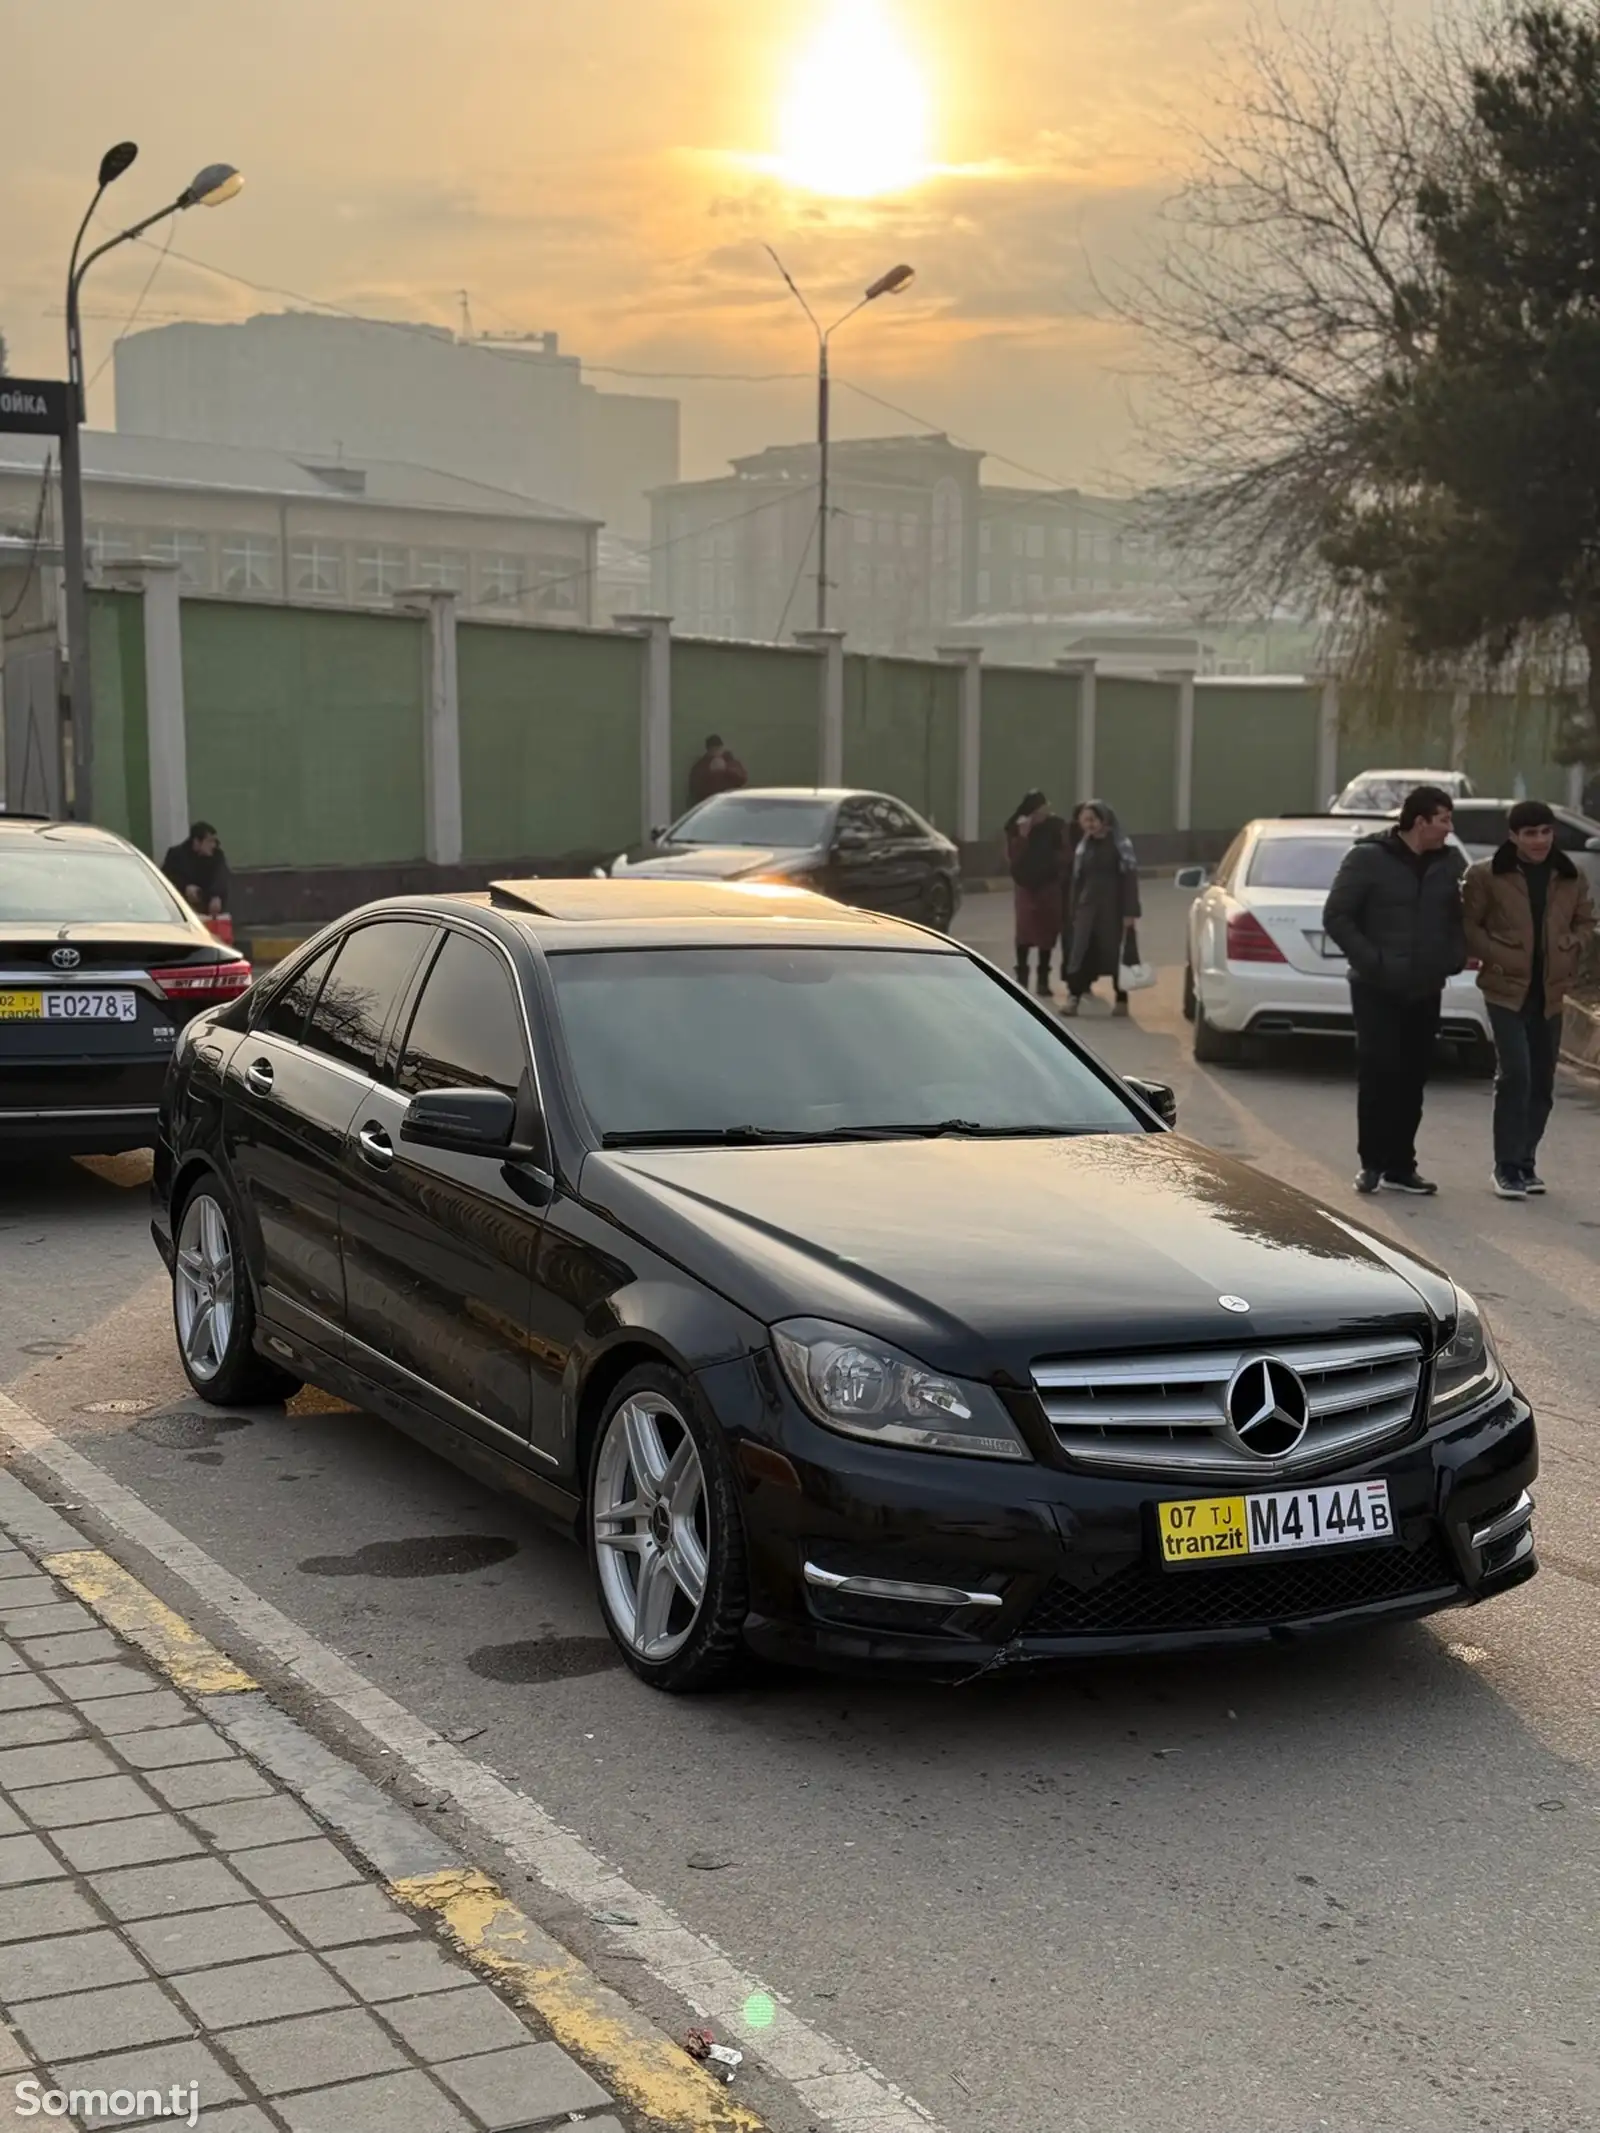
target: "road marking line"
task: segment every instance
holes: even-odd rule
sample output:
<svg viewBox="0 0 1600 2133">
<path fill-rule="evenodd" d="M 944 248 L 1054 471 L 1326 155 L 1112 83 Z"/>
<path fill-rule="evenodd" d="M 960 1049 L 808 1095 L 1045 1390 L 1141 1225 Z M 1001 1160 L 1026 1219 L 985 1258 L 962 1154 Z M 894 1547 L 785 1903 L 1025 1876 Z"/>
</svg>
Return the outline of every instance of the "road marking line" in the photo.
<svg viewBox="0 0 1600 2133">
<path fill-rule="evenodd" d="M 259 1684 L 101 1550 L 82 1549 L 45 1555 L 40 1567 L 64 1585 L 114 1629 L 147 1653 L 176 1685 L 198 1696 L 255 1690 Z"/>
<path fill-rule="evenodd" d="M 619 1940 L 652 1977 L 712 2023 L 719 2035 L 796 2090 L 814 2125 L 828 2133 L 943 2133 L 925 2110 L 855 2052 L 804 2021 L 770 1987 L 744 1970 L 714 1942 L 690 1928 L 666 1904 L 636 1888 L 537 1803 L 452 1745 L 325 1644 L 256 1593 L 31 1412 L 0 1392 L 0 1433 L 64 1485 L 71 1507 L 83 1505 L 154 1560 L 286 1673 L 363 1730 L 379 1749 L 396 1758 L 423 1789 L 450 1796 L 463 1815 L 553 1894 L 590 1914 L 618 1909 L 638 1920 Z M 743 2010 L 756 1994 L 776 2003 L 776 2021 L 758 2031 L 748 2028 Z"/>
<path fill-rule="evenodd" d="M 652 2029 L 641 2037 L 639 2017 L 575 1958 L 555 1944 L 510 1903 L 491 1879 L 473 1869 L 391 1882 L 391 1893 L 406 1906 L 434 1915 L 470 1962 L 542 2018 L 559 2042 L 592 2065 L 598 2065 L 627 2102 L 661 2124 L 688 2133 L 761 2133 L 761 2121 L 736 2104 L 664 2034 Z M 555 1960 L 535 1959 L 539 1949 L 550 1949 Z"/>
</svg>

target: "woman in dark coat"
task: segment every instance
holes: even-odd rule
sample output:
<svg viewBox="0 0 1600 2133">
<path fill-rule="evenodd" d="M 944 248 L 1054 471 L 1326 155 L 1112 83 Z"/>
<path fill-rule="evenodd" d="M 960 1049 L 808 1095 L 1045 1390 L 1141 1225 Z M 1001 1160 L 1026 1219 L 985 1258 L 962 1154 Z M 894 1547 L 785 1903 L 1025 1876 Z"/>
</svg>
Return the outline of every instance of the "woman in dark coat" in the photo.
<svg viewBox="0 0 1600 2133">
<path fill-rule="evenodd" d="M 1115 983 L 1125 953 L 1136 960 L 1135 922 L 1142 916 L 1136 855 L 1113 810 L 1101 799 L 1082 804 L 1076 815 L 1081 833 L 1071 866 L 1066 975 L 1069 997 L 1063 1013 L 1076 1016 L 1082 1000 L 1099 978 L 1110 975 Z M 1127 994 L 1117 985 L 1113 1013 L 1124 1018 L 1129 1013 Z"/>
<path fill-rule="evenodd" d="M 1006 855 L 1014 886 L 1016 961 L 1017 980 L 1026 987 L 1030 974 L 1030 953 L 1037 952 L 1037 993 L 1050 998 L 1050 964 L 1061 929 L 1064 883 L 1070 852 L 1069 826 L 1052 811 L 1042 790 L 1028 792 L 1005 826 Z"/>
</svg>

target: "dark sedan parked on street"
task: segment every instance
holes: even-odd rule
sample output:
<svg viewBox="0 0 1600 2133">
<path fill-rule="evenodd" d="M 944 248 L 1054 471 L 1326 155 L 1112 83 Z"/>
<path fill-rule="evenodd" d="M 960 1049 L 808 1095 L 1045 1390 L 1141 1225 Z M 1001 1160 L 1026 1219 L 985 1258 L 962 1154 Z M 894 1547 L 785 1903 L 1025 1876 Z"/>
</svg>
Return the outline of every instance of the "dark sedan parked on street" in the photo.
<svg viewBox="0 0 1600 2133">
<path fill-rule="evenodd" d="M 644 1681 L 678 1691 L 725 1682 L 743 1655 L 920 1669 L 949 1679 L 1028 1659 L 1239 1641 L 1416 1615 L 1501 1592 L 1533 1575 L 1534 1424 L 1471 1297 L 1444 1274 L 1340 1215 L 1168 1129 L 1170 1091 L 1116 1079 L 1002 973 L 939 934 L 772 887 L 587 880 L 503 883 L 487 896 L 389 901 L 340 921 L 240 1002 L 202 1015 L 180 1038 L 157 1151 L 155 1233 L 173 1276 L 176 1332 L 191 1383 L 217 1403 L 282 1395 L 304 1377 L 380 1413 L 465 1466 L 516 1488 L 586 1542 L 610 1632 Z"/>
<path fill-rule="evenodd" d="M 149 860 L 118 836 L 87 825 L 19 815 L 0 815 L 0 1157 L 116 1153 L 153 1143 L 160 1097 L 179 1029 L 199 1010 L 240 996 L 251 982 L 250 965 L 217 941 Z"/>
<path fill-rule="evenodd" d="M 850 906 L 884 912 L 948 930 L 961 901 L 959 848 L 898 799 L 877 792 L 827 789 L 751 788 L 713 796 L 600 871 L 616 878 L 759 880 L 806 888 Z"/>
</svg>

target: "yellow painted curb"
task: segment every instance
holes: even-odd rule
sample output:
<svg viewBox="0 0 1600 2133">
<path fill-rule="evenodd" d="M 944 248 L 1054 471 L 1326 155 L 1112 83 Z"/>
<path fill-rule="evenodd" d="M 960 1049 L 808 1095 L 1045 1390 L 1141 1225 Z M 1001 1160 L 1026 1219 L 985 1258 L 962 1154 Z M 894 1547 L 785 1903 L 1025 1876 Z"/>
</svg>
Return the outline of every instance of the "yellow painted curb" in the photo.
<svg viewBox="0 0 1600 2133">
<path fill-rule="evenodd" d="M 763 2122 L 741 2106 L 676 2044 L 637 2015 L 575 1958 L 558 1949 L 560 1960 L 543 1959 L 533 1952 L 557 1946 L 514 1907 L 488 1877 L 469 1868 L 393 1882 L 390 1893 L 410 1908 L 435 1916 L 470 1962 L 512 1998 L 536 2011 L 559 2041 L 588 2064 L 627 2104 L 674 2133 L 764 2133 Z"/>
<path fill-rule="evenodd" d="M 63 1551 L 42 1559 L 42 1569 L 67 1587 L 109 1625 L 147 1653 L 178 1687 L 200 1696 L 256 1690 L 258 1683 L 100 1550 Z"/>
</svg>

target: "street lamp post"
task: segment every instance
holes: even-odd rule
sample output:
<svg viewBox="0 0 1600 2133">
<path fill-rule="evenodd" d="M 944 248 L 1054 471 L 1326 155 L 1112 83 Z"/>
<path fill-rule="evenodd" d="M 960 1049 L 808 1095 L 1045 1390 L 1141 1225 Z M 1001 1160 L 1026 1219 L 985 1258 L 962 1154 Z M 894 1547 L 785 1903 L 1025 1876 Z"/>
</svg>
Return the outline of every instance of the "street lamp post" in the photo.
<svg viewBox="0 0 1600 2133">
<path fill-rule="evenodd" d="M 93 701 L 86 566 L 80 429 L 87 417 L 80 321 L 80 290 L 88 269 L 109 251 L 136 238 L 161 220 L 197 204 L 216 206 L 235 196 L 244 182 L 237 169 L 222 163 L 205 166 L 178 198 L 79 258 L 84 239 L 105 190 L 129 168 L 138 155 L 137 143 L 123 142 L 110 147 L 101 160 L 96 191 L 75 237 L 69 264 L 66 307 L 68 374 L 67 413 L 61 441 L 63 552 L 72 734 L 73 778 L 72 814 L 85 821 L 93 817 Z"/>
<path fill-rule="evenodd" d="M 867 288 L 860 300 L 824 330 L 807 300 L 770 244 L 766 249 L 815 330 L 818 346 L 817 436 L 819 471 L 817 612 L 817 630 L 828 628 L 830 501 L 831 397 L 830 348 L 832 335 L 861 309 L 883 296 L 901 293 L 914 279 L 914 268 L 904 264 L 894 266 Z"/>
</svg>

